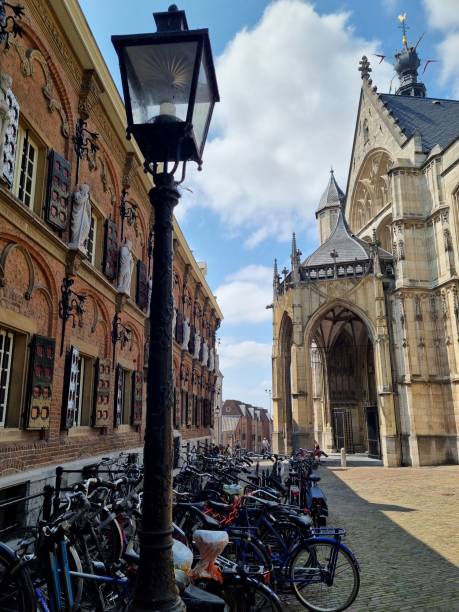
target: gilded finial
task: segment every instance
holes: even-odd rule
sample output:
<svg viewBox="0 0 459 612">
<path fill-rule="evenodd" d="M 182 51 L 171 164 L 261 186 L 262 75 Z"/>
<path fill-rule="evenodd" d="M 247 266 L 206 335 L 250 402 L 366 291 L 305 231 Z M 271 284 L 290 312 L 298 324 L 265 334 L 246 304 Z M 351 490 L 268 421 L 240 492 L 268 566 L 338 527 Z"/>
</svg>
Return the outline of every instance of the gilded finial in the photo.
<svg viewBox="0 0 459 612">
<path fill-rule="evenodd" d="M 407 29 L 409 29 L 407 25 L 406 26 L 407 14 L 405 13 L 402 14 L 398 15 L 398 19 L 401 25 L 398 27 L 403 30 L 402 31 L 402 43 L 406 49 L 408 47 L 407 36 Z"/>
</svg>

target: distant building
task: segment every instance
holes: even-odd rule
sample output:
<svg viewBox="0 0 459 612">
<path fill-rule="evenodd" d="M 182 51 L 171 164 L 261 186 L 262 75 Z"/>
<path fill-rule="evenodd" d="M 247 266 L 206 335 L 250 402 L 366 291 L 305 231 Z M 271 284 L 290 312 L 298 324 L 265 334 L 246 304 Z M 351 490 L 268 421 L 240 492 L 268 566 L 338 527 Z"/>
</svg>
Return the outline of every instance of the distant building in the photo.
<svg viewBox="0 0 459 612">
<path fill-rule="evenodd" d="M 258 407 L 243 403 L 237 400 L 227 400 L 223 403 L 222 410 L 222 444 L 225 446 L 230 445 L 233 449 L 238 442 L 242 449 L 254 452 L 261 452 L 262 448 L 261 443 L 266 436 L 271 446 L 272 426 L 272 420 L 268 413 L 267 409 Z"/>
</svg>

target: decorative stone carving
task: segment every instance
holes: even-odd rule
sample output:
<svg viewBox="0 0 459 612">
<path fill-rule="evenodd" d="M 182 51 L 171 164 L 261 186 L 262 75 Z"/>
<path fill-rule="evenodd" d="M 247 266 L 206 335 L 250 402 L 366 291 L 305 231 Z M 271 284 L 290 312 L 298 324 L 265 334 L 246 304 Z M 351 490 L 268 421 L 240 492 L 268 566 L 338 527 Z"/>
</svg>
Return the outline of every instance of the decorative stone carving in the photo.
<svg viewBox="0 0 459 612">
<path fill-rule="evenodd" d="M 91 217 L 90 188 L 88 184 L 82 183 L 72 195 L 73 203 L 71 225 L 71 242 L 68 248 L 86 252 L 85 243 L 89 235 L 91 223 Z"/>
<path fill-rule="evenodd" d="M 27 49 L 26 51 L 18 41 L 13 41 L 11 46 L 14 46 L 21 60 L 21 68 L 22 74 L 26 77 L 32 77 L 34 74 L 34 60 L 40 64 L 45 79 L 45 83 L 42 87 L 42 92 L 48 103 L 48 109 L 51 114 L 55 110 L 59 115 L 61 119 L 61 132 L 64 137 L 68 138 L 70 134 L 68 120 L 62 105 L 56 94 L 47 61 L 41 52 L 37 49 Z"/>
<path fill-rule="evenodd" d="M 172 328 L 172 335 L 174 339 L 176 335 L 177 316 L 178 312 L 175 300 L 175 298 L 173 298 L 173 309 Z"/>
<path fill-rule="evenodd" d="M 183 350 L 187 350 L 190 339 L 191 328 L 188 320 L 184 318 L 183 325 L 183 341 L 181 347 Z"/>
<path fill-rule="evenodd" d="M 151 278 L 148 281 L 148 288 L 147 307 L 146 314 L 148 318 L 150 316 L 151 302 L 151 301 L 153 282 Z M 174 308 L 174 315 L 176 319 L 176 312 Z M 175 333 L 174 326 L 174 322 L 173 325 L 173 334 Z"/>
<path fill-rule="evenodd" d="M 207 365 L 208 360 L 209 356 L 208 345 L 206 340 L 205 339 L 202 345 L 202 357 L 201 364 L 205 366 Z"/>
<path fill-rule="evenodd" d="M 195 336 L 194 347 L 194 351 L 193 358 L 198 359 L 199 359 L 199 357 L 201 346 L 201 336 L 199 332 L 200 331 L 196 331 Z"/>
<path fill-rule="evenodd" d="M 398 245 L 398 260 L 404 260 L 405 258 L 405 249 L 403 240 L 399 240 Z"/>
<path fill-rule="evenodd" d="M 132 274 L 134 265 L 134 259 L 132 253 L 132 241 L 126 239 L 120 250 L 119 263 L 118 283 L 117 290 L 119 292 L 130 296 Z"/>
<path fill-rule="evenodd" d="M 212 373 L 214 371 L 215 367 L 215 352 L 214 348 L 211 348 L 209 352 L 209 369 Z"/>
<path fill-rule="evenodd" d="M 104 91 L 103 85 L 94 69 L 86 69 L 83 74 L 80 90 L 78 107 L 78 111 L 80 115 L 84 120 L 88 119 L 92 110 L 97 104 L 101 95 Z"/>
</svg>

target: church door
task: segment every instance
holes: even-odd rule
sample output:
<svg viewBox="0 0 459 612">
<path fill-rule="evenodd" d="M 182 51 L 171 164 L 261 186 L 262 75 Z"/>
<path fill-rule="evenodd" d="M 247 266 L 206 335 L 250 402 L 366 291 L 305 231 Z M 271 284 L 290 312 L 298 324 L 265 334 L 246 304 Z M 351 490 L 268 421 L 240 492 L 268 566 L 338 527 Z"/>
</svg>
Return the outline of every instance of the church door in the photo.
<svg viewBox="0 0 459 612">
<path fill-rule="evenodd" d="M 354 453 L 354 448 L 352 430 L 352 416 L 350 410 L 340 409 L 333 409 L 333 425 L 335 448 L 339 452 L 341 448 L 345 448 L 346 452 Z"/>
<path fill-rule="evenodd" d="M 379 429 L 379 420 L 377 406 L 368 406 L 366 409 L 367 435 L 368 439 L 368 456 L 375 458 L 381 458 L 380 440 Z"/>
</svg>

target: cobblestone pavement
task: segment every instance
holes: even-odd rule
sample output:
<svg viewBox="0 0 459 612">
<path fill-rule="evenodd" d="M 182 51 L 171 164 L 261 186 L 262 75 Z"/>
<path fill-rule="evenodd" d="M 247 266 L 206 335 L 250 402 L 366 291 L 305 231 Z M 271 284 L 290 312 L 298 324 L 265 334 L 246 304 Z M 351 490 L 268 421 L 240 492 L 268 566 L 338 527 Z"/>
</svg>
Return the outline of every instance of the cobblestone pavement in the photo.
<svg viewBox="0 0 459 612">
<path fill-rule="evenodd" d="M 433 611 L 459 612 L 459 466 L 449 466 L 393 469 L 361 465 L 344 469 L 330 463 L 328 467 L 322 466 L 319 470 L 331 511 L 329 526 L 344 526 L 348 534 L 345 541 L 355 553 L 361 567 L 361 588 L 356 602 L 348 609 L 353 612 Z M 303 610 L 296 604 L 285 606 L 289 610 Z"/>
</svg>

